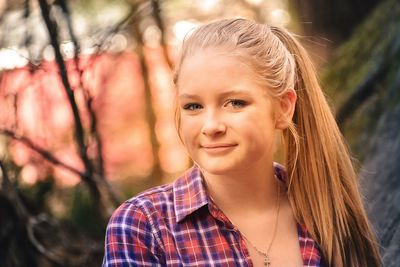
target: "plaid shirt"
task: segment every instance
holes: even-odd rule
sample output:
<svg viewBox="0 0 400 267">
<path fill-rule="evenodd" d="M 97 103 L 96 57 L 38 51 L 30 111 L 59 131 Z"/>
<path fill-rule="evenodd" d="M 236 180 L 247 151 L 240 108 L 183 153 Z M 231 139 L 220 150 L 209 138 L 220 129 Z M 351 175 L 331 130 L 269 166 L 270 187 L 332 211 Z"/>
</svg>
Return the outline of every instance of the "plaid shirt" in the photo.
<svg viewBox="0 0 400 267">
<path fill-rule="evenodd" d="M 150 266 L 253 266 L 245 241 L 240 233 L 218 207 L 210 200 L 199 168 L 193 167 L 173 183 L 153 188 L 125 202 L 116 210 L 111 218 L 107 227 L 103 267 Z M 298 224 L 298 231 L 299 243 L 304 266 L 309 267 L 322 266 L 320 252 L 317 246 L 304 227 Z M 275 164 L 275 171 L 279 179 L 284 180 L 284 170 Z"/>
</svg>

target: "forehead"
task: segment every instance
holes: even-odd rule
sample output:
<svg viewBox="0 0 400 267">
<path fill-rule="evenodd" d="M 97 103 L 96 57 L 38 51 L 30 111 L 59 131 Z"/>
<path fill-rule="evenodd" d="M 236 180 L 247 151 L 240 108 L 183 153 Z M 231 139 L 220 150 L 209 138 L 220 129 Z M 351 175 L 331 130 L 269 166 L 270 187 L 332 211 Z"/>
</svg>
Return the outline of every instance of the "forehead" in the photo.
<svg viewBox="0 0 400 267">
<path fill-rule="evenodd" d="M 239 57 L 221 49 L 208 49 L 206 50 L 200 50 L 195 52 L 191 55 L 184 59 L 181 66 L 177 82 L 178 90 L 180 94 L 189 91 L 204 91 L 208 92 L 223 88 L 226 89 L 232 89 L 236 87 L 248 89 L 261 86 L 256 76 L 251 67 L 244 63 Z"/>
</svg>

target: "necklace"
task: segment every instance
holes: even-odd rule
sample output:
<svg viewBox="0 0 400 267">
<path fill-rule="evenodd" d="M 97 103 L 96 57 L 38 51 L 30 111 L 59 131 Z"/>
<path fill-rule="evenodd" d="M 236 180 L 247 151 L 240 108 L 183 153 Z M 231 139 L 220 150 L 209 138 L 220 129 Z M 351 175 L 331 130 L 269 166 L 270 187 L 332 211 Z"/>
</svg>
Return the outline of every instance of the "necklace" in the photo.
<svg viewBox="0 0 400 267">
<path fill-rule="evenodd" d="M 271 262 L 270 259 L 269 253 L 276 236 L 279 216 L 280 206 L 280 198 L 279 185 L 277 181 L 276 180 L 277 178 L 275 174 L 275 181 L 277 185 L 277 202 L 276 206 L 277 206 L 276 212 L 276 216 L 274 226 L 272 238 L 270 242 L 266 252 L 262 251 L 258 248 L 242 233 L 240 233 L 244 239 L 248 242 L 257 253 L 259 256 L 263 257 L 265 267 L 270 267 Z M 215 202 L 211 195 L 209 196 L 211 199 L 215 204 Z"/>
<path fill-rule="evenodd" d="M 269 267 L 271 263 L 269 255 L 272 245 L 276 236 L 277 230 L 278 221 L 280 208 L 280 197 L 279 186 L 277 182 L 277 205 L 276 216 L 273 233 L 272 238 L 270 242 L 266 252 L 262 251 L 258 248 L 242 233 L 241 234 L 246 241 L 250 244 L 257 253 L 259 255 L 262 257 L 263 257 L 265 267 Z"/>
</svg>

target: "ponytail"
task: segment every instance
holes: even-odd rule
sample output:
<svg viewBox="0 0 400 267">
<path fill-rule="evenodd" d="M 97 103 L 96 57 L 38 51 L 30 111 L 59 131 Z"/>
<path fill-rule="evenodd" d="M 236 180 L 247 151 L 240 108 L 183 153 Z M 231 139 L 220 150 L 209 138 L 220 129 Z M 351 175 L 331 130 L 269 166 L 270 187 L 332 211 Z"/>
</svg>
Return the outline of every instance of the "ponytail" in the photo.
<svg viewBox="0 0 400 267">
<path fill-rule="evenodd" d="M 381 261 L 376 238 L 365 212 L 358 187 L 357 177 L 346 145 L 318 82 L 313 65 L 306 51 L 292 35 L 283 29 L 276 27 L 271 27 L 271 31 L 275 34 L 294 57 L 296 65 L 295 90 L 298 96 L 293 121 L 293 126 L 283 131 L 285 160 L 288 176 L 288 196 L 297 219 L 306 226 L 311 235 L 319 245 L 327 265 L 336 267 L 381 266 Z"/>
</svg>

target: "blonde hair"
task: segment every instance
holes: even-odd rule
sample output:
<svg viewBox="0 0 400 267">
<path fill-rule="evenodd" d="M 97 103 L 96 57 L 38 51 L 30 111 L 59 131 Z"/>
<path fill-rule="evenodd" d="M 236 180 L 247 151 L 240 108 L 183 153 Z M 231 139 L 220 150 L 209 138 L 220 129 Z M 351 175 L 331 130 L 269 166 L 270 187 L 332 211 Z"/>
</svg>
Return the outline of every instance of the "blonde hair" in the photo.
<svg viewBox="0 0 400 267">
<path fill-rule="evenodd" d="M 259 79 L 270 90 L 270 94 L 278 99 L 287 89 L 294 88 L 297 94 L 297 101 L 292 121 L 287 129 L 283 130 L 283 138 L 285 161 L 287 172 L 288 196 L 297 220 L 306 226 L 310 234 L 320 247 L 324 261 L 327 265 L 336 267 L 381 266 L 381 260 L 375 235 L 365 212 L 358 187 L 357 177 L 346 145 L 318 82 L 313 65 L 307 53 L 300 43 L 286 29 L 256 23 L 245 19 L 225 19 L 201 26 L 188 36 L 183 43 L 180 60 L 176 68 L 175 82 L 179 77 L 180 67 L 186 58 L 196 52 L 208 48 L 222 48 L 228 55 L 236 55 L 245 63 L 250 65 Z M 179 126 L 179 115 L 176 120 Z"/>
</svg>

